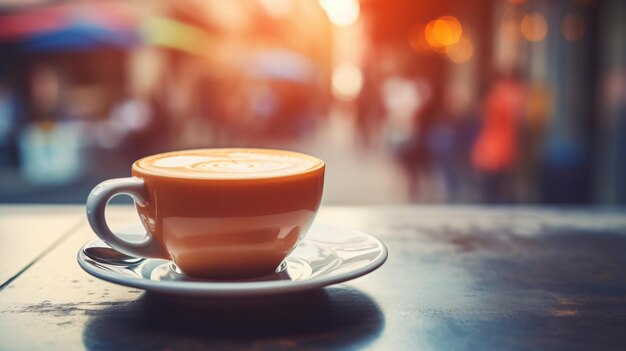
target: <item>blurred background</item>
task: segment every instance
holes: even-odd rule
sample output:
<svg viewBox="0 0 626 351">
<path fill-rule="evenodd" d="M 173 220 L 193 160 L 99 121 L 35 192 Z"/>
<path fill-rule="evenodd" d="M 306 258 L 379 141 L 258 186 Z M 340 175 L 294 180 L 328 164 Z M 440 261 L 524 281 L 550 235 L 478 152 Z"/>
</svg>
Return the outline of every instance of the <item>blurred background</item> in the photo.
<svg viewBox="0 0 626 351">
<path fill-rule="evenodd" d="M 310 153 L 325 159 L 328 165 L 324 204 L 462 203 L 607 204 L 626 204 L 626 2 L 621 0 L 447 0 L 270 0 L 84 1 L 0 0 L 0 203 L 83 203 L 91 187 L 105 179 L 130 175 L 130 164 L 141 156 L 178 149 L 245 146 L 283 148 Z"/>
</svg>

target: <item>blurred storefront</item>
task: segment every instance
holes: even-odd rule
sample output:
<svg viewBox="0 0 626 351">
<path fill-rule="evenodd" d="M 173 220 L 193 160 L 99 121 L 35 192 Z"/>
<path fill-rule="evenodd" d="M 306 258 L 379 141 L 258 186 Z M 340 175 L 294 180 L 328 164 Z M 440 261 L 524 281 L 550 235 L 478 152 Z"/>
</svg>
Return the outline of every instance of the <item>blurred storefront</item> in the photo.
<svg viewBox="0 0 626 351">
<path fill-rule="evenodd" d="M 404 202 L 610 204 L 626 202 L 626 188 L 620 180 L 626 178 L 626 27 L 621 18 L 626 6 L 619 0 L 496 0 L 433 2 L 364 0 L 148 1 L 0 2 L 0 202 L 83 202 L 88 190 L 101 179 L 128 175 L 130 163 L 141 156 L 168 150 L 204 147 L 249 146 L 288 148 L 317 154 L 329 162 L 326 203 L 399 203 Z"/>
</svg>

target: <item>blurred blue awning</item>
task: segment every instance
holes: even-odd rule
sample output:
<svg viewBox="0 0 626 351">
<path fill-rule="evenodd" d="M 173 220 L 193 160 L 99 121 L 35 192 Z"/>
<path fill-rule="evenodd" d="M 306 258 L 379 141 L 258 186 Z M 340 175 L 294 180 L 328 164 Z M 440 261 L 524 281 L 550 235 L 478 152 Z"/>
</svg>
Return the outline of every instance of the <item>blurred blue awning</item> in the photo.
<svg viewBox="0 0 626 351">
<path fill-rule="evenodd" d="M 51 52 L 91 50 L 111 48 L 119 48 L 123 49 L 132 47 L 141 44 L 141 39 L 138 32 L 133 28 L 113 28 L 85 22 L 74 22 L 67 26 L 59 29 L 36 34 L 23 39 L 21 43 L 22 47 L 27 51 L 36 52 Z"/>
<path fill-rule="evenodd" d="M 12 13 L 0 14 L 0 42 L 15 42 L 26 51 L 37 52 L 72 51 L 91 50 L 105 48 L 128 48 L 141 43 L 138 27 L 140 15 L 124 2 L 116 2 L 103 1 L 97 2 L 54 4 L 26 9 Z"/>
</svg>

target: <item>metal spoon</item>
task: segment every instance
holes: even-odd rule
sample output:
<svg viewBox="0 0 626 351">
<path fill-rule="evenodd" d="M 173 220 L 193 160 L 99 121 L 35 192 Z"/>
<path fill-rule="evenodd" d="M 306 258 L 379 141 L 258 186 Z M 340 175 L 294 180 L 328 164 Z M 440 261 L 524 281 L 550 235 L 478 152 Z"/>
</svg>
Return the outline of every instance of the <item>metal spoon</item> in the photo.
<svg viewBox="0 0 626 351">
<path fill-rule="evenodd" d="M 83 249 L 83 252 L 90 258 L 98 262 L 106 264 L 125 266 L 130 265 L 134 265 L 139 263 L 144 260 L 144 258 L 129 256 L 125 254 L 119 252 L 111 248 L 103 247 L 91 247 Z"/>
</svg>

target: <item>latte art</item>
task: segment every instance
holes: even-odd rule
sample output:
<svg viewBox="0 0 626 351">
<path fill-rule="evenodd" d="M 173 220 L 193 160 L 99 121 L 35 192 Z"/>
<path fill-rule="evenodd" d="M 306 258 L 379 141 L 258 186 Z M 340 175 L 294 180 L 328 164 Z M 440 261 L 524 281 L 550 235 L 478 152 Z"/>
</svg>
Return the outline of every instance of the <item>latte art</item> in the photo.
<svg viewBox="0 0 626 351">
<path fill-rule="evenodd" d="M 138 167 L 148 172 L 171 176 L 209 178 L 217 179 L 222 178 L 261 178 L 287 176 L 306 172 L 323 166 L 322 161 L 314 157 L 294 152 L 276 150 L 254 149 L 205 149 L 168 153 L 142 159 L 137 162 Z"/>
<path fill-rule="evenodd" d="M 229 173 L 233 172 L 242 173 L 256 172 L 273 171 L 290 168 L 293 164 L 289 163 L 284 163 L 272 161 L 264 161 L 262 162 L 257 160 L 251 161 L 247 160 L 243 160 L 238 162 L 220 161 L 212 161 L 195 164 L 190 167 L 204 171 L 217 172 L 224 172 Z"/>
</svg>

